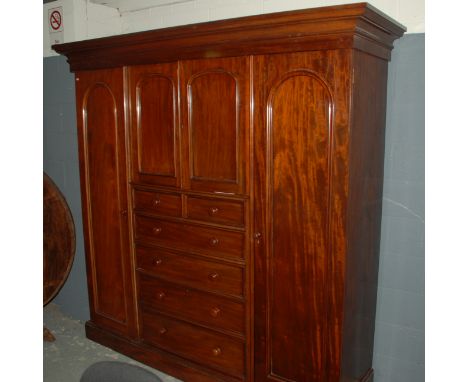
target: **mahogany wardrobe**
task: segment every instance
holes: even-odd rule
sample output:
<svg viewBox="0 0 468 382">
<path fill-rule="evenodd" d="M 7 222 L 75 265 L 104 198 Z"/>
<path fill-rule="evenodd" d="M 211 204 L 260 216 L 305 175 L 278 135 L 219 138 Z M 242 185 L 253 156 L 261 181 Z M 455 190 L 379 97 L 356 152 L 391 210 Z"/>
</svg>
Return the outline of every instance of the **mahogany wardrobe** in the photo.
<svg viewBox="0 0 468 382">
<path fill-rule="evenodd" d="M 372 361 L 381 220 L 387 72 L 393 41 L 404 33 L 405 28 L 366 3 L 359 3 L 246 17 L 55 45 L 54 50 L 65 55 L 75 75 L 83 220 L 91 317 L 86 324 L 87 337 L 185 381 L 369 382 L 373 380 Z"/>
</svg>

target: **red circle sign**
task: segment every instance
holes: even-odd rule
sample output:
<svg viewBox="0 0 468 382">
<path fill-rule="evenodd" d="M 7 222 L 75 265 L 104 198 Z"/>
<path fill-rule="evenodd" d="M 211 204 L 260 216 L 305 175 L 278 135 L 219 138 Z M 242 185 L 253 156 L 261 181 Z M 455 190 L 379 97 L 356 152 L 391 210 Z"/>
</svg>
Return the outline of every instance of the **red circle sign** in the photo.
<svg viewBox="0 0 468 382">
<path fill-rule="evenodd" d="M 53 11 L 50 16 L 50 24 L 53 30 L 58 30 L 60 27 L 62 23 L 62 18 L 60 12 L 56 11 Z"/>
</svg>

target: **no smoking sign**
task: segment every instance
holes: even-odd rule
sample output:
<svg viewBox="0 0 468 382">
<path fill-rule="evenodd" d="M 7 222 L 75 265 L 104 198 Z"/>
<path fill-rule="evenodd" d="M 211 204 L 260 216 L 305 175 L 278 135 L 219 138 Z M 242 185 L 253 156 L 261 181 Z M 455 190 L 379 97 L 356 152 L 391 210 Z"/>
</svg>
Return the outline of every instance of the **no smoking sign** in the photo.
<svg viewBox="0 0 468 382">
<path fill-rule="evenodd" d="M 62 7 L 56 7 L 58 8 L 53 8 L 49 9 L 48 13 L 49 15 L 49 30 L 51 33 L 63 31 L 63 14 Z"/>
<path fill-rule="evenodd" d="M 63 43 L 63 11 L 62 7 L 55 7 L 57 8 L 52 8 L 48 10 L 48 16 L 49 30 L 51 45 L 56 44 Z"/>
<path fill-rule="evenodd" d="M 62 19 L 61 15 L 59 11 L 56 10 L 52 12 L 50 16 L 50 24 L 51 28 L 55 31 L 57 31 L 61 28 L 62 24 Z"/>
</svg>

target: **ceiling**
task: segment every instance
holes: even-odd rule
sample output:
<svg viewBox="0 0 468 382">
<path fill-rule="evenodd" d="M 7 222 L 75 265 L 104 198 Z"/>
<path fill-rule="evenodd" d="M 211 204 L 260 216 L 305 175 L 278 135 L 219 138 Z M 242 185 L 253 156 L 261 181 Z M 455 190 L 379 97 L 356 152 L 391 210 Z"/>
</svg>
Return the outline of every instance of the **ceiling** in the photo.
<svg viewBox="0 0 468 382">
<path fill-rule="evenodd" d="M 129 12 L 144 9 L 162 6 L 174 4 L 185 3 L 190 2 L 195 0 L 90 0 L 91 3 L 98 4 L 118 9 L 121 12 Z"/>
<path fill-rule="evenodd" d="M 106 6 L 118 9 L 120 13 L 121 12 L 130 12 L 139 10 L 144 9 L 156 7 L 190 2 L 195 0 L 88 0 L 92 3 Z M 43 0 L 43 4 L 50 3 L 57 0 Z"/>
</svg>

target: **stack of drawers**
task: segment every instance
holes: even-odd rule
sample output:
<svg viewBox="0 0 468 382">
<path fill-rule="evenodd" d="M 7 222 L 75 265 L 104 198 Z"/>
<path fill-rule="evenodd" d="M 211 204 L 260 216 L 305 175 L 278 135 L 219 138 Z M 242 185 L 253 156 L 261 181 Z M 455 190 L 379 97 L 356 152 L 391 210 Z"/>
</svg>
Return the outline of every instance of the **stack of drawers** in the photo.
<svg viewBox="0 0 468 382">
<path fill-rule="evenodd" d="M 245 255 L 247 248 L 245 233 L 245 201 L 241 199 L 216 197 L 207 195 L 156 190 L 136 186 L 133 190 L 134 225 L 134 240 L 136 255 L 137 290 L 139 314 L 140 338 L 146 343 L 195 363 L 226 374 L 241 380 L 245 380 L 246 344 L 245 290 Z"/>
</svg>

